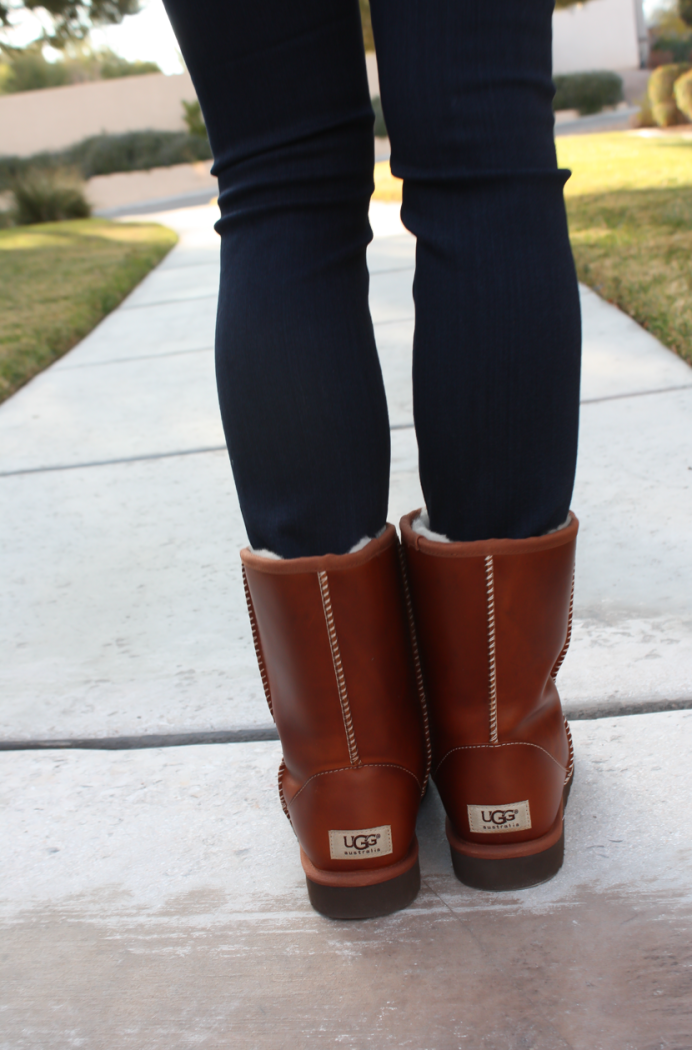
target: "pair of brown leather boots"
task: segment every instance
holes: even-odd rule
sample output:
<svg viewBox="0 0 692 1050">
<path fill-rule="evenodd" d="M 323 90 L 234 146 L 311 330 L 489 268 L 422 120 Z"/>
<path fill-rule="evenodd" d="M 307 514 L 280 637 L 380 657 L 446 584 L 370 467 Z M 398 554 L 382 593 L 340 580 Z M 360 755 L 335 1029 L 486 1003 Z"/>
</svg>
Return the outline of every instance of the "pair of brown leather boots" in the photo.
<svg viewBox="0 0 692 1050">
<path fill-rule="evenodd" d="M 486 890 L 516 889 L 546 880 L 560 868 L 563 855 L 563 808 L 573 771 L 571 740 L 554 681 L 569 644 L 574 559 L 578 522 L 573 515 L 562 530 L 537 538 L 456 543 L 432 542 L 413 528 L 418 511 L 401 519 L 402 546 L 392 525 L 357 553 L 275 561 L 244 550 L 241 554 L 254 641 L 265 692 L 285 752 L 278 775 L 280 800 L 299 840 L 310 900 L 318 911 L 333 918 L 361 918 L 387 914 L 411 903 L 420 888 L 416 817 L 431 772 L 446 808 L 448 837 L 455 873 L 463 883 Z"/>
</svg>

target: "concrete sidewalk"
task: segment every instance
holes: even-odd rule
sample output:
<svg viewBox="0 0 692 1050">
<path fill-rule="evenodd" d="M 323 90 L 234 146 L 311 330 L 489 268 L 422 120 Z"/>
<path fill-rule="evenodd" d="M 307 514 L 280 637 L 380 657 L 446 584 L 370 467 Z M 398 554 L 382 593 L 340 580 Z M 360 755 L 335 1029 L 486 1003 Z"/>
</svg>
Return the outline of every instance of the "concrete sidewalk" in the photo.
<svg viewBox="0 0 692 1050">
<path fill-rule="evenodd" d="M 487 895 L 468 890 L 455 881 L 444 842 L 442 812 L 433 790 L 420 813 L 423 891 L 411 910 L 384 920 L 344 924 L 320 919 L 306 902 L 296 844 L 275 795 L 279 756 L 260 683 L 244 606 L 237 551 L 245 539 L 218 418 L 211 354 L 219 258 L 211 208 L 200 207 L 161 216 L 181 231 L 180 246 L 83 343 L 0 408 L 1 572 L 0 748 L 31 748 L 0 753 L 3 815 L 0 825 L 0 1049 L 226 1047 L 371 1047 L 649 1050 L 692 1046 L 692 990 L 689 977 L 690 855 L 685 820 L 690 788 L 688 753 L 692 737 L 692 371 L 635 324 L 588 290 L 583 290 L 585 349 L 581 446 L 574 506 L 581 519 L 574 641 L 559 680 L 576 739 L 577 775 L 568 813 L 566 866 L 549 885 L 513 894 Z M 393 453 L 390 520 L 420 504 L 410 386 L 414 242 L 399 224 L 396 207 L 373 204 L 372 309 L 390 405 Z M 57 749 L 70 742 L 107 747 L 125 736 L 137 750 Z M 189 741 L 181 747 L 141 747 L 150 736 Z M 206 734 L 255 742 L 199 746 Z"/>
<path fill-rule="evenodd" d="M 122 305 L 69 354 L 37 378 L 0 409 L 0 489 L 3 494 L 0 557 L 3 579 L 0 742 L 223 731 L 270 726 L 245 611 L 238 554 L 245 536 L 226 456 L 214 385 L 212 345 L 218 276 L 218 251 L 213 208 L 199 207 L 162 216 L 181 230 L 181 243 Z M 566 708 L 571 717 L 692 702 L 692 440 L 692 370 L 628 318 L 584 288 L 582 293 L 585 337 L 581 445 L 574 506 L 583 523 L 579 541 L 575 633 L 560 679 Z M 372 310 L 390 406 L 393 452 L 390 521 L 421 503 L 410 389 L 414 242 L 399 223 L 396 206 L 372 206 L 378 235 L 370 250 Z"/>
</svg>

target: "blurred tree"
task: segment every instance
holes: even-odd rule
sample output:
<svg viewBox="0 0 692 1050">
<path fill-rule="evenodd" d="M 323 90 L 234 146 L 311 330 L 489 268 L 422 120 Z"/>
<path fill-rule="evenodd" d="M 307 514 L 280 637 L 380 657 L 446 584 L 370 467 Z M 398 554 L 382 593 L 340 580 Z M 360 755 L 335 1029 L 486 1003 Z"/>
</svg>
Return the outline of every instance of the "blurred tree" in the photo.
<svg viewBox="0 0 692 1050">
<path fill-rule="evenodd" d="M 69 82 L 69 75 L 64 63 L 48 63 L 44 57 L 40 47 L 34 46 L 21 50 L 7 52 L 2 65 L 0 93 L 14 93 L 64 85 Z"/>
<path fill-rule="evenodd" d="M 679 0 L 679 12 L 680 18 L 684 21 L 687 26 L 692 27 L 692 0 Z"/>
<path fill-rule="evenodd" d="M 139 0 L 0 0 L 0 25 L 7 27 L 12 26 L 12 15 L 25 10 L 48 15 L 53 32 L 46 32 L 42 39 L 56 47 L 63 47 L 68 41 L 85 39 L 91 28 L 98 25 L 117 24 L 127 15 L 136 14 L 140 8 Z"/>
</svg>

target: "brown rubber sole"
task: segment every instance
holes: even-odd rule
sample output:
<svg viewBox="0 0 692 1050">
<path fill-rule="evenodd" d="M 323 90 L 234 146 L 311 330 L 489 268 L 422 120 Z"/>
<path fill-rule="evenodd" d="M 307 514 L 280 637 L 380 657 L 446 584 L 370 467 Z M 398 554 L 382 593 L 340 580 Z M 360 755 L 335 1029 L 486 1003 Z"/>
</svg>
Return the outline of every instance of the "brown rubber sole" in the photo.
<svg viewBox="0 0 692 1050">
<path fill-rule="evenodd" d="M 415 864 L 407 871 L 388 881 L 360 887 L 329 886 L 316 883 L 306 876 L 309 899 L 314 909 L 324 916 L 335 919 L 364 919 L 384 916 L 407 907 L 416 897 L 420 888 L 420 871 L 418 858 Z"/>
<path fill-rule="evenodd" d="M 540 839 L 508 847 L 498 846 L 483 847 L 460 840 L 447 821 L 447 830 L 454 872 L 461 882 L 473 888 L 497 892 L 527 888 L 547 881 L 556 875 L 562 865 L 564 857 L 564 837 L 563 814 L 572 783 L 571 778 L 563 792 L 563 802 L 554 825 L 547 834 Z M 516 855 L 506 856 L 510 851 Z"/>
<path fill-rule="evenodd" d="M 416 897 L 420 888 L 420 872 L 417 841 L 415 838 L 408 854 L 401 860 L 385 868 L 339 872 L 327 871 L 316 868 L 301 848 L 301 861 L 305 872 L 309 899 L 312 905 L 320 914 L 333 919 L 364 919 L 384 916 L 407 907 Z"/>
</svg>

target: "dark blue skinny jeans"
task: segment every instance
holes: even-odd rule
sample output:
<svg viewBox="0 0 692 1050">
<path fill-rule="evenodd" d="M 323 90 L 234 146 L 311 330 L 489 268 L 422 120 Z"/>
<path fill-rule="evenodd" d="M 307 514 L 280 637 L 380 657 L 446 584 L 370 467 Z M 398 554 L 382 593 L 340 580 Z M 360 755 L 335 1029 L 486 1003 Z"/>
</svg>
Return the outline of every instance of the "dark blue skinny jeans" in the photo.
<svg viewBox="0 0 692 1050">
<path fill-rule="evenodd" d="M 368 90 L 357 0 L 165 0 L 207 123 L 220 190 L 221 275 L 216 344 L 218 391 L 229 453 L 250 543 L 288 557 L 345 552 L 365 535 L 375 535 L 385 522 L 389 488 L 390 436 L 386 401 L 368 304 L 369 199 L 373 188 L 373 117 Z M 553 136 L 551 61 L 552 0 L 371 0 L 382 97 L 392 148 L 391 171 L 404 180 L 402 219 L 417 239 L 413 387 L 421 482 L 433 529 L 457 540 L 538 535 L 565 521 L 572 492 L 577 448 L 581 315 L 562 195 L 566 172 L 558 171 Z"/>
</svg>

